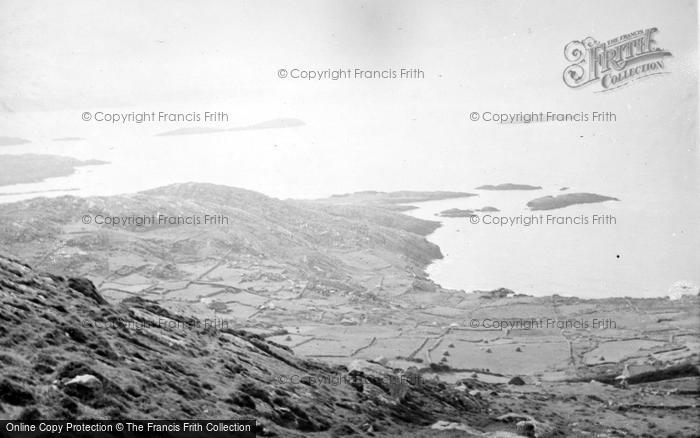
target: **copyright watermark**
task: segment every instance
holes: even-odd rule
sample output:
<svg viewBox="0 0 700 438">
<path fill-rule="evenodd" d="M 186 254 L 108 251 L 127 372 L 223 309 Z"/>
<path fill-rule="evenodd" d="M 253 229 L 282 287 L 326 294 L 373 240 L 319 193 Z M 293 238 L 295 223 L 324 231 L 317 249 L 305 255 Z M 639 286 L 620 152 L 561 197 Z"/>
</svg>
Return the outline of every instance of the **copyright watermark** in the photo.
<svg viewBox="0 0 700 438">
<path fill-rule="evenodd" d="M 476 122 L 484 122 L 502 124 L 523 124 L 549 122 L 569 123 L 567 122 L 579 123 L 583 122 L 606 123 L 617 122 L 617 117 L 616 113 L 610 111 L 576 112 L 554 112 L 550 111 L 530 112 L 523 112 L 473 111 L 468 116 L 471 121 Z"/>
<path fill-rule="evenodd" d="M 195 226 L 200 225 L 230 225 L 230 217 L 218 214 L 206 215 L 176 216 L 171 216 L 159 214 L 155 215 L 126 215 L 86 214 L 81 216 L 81 222 L 85 225 L 103 225 L 115 227 L 149 227 L 166 226 L 189 225 Z"/>
<path fill-rule="evenodd" d="M 468 218 L 469 222 L 474 225 L 480 224 L 487 225 L 493 225 L 501 227 L 526 227 L 542 225 L 617 225 L 617 217 L 611 214 L 570 215 L 535 214 L 529 215 L 515 215 L 511 216 L 486 214 L 480 217 L 477 215 L 470 215 Z"/>
<path fill-rule="evenodd" d="M 88 319 L 84 319 L 79 322 L 82 328 L 109 329 L 119 329 L 126 328 L 136 330 L 141 330 L 151 328 L 156 328 L 169 330 L 178 329 L 183 330 L 206 329 L 218 329 L 220 330 L 229 328 L 229 321 L 225 319 L 205 319 L 177 320 L 161 318 L 150 320 L 137 320 L 126 318 L 120 318 L 116 319 L 112 319 L 103 321 Z"/>
<path fill-rule="evenodd" d="M 92 112 L 86 111 L 81 114 L 81 119 L 86 122 L 92 122 L 114 124 L 131 124 L 154 123 L 185 122 L 229 122 L 229 115 L 227 112 L 219 111 L 192 112 L 178 113 L 159 111 L 127 112 L 122 113 L 98 111 Z"/>
<path fill-rule="evenodd" d="M 370 69 L 358 68 L 337 68 L 315 69 L 293 67 L 295 68 L 281 68 L 277 70 L 277 77 L 280 79 L 288 79 L 312 81 L 365 80 L 418 79 L 425 79 L 425 71 L 420 68 L 411 67 L 405 68 Z"/>
<path fill-rule="evenodd" d="M 519 330 L 548 329 L 576 329 L 581 330 L 592 329 L 601 330 L 618 328 L 615 320 L 609 318 L 575 319 L 532 318 L 516 319 L 500 319 L 485 318 L 481 319 L 471 319 L 468 326 L 473 329 Z"/>
<path fill-rule="evenodd" d="M 292 374 L 288 375 L 276 375 L 273 380 L 279 384 L 302 384 L 314 386 L 324 385 L 337 386 L 351 384 L 363 383 L 367 381 L 367 377 L 360 374 L 350 375 L 352 374 L 326 374 L 312 375 L 306 374 L 302 375 L 298 374 Z M 389 374 L 381 377 L 385 384 L 391 385 L 402 384 L 420 385 L 422 382 L 422 376 L 418 374 L 413 373 L 401 375 Z"/>
<path fill-rule="evenodd" d="M 77 436 L 89 436 L 93 434 L 107 436 L 111 436 L 116 433 L 120 435 L 125 432 L 131 436 L 141 436 L 148 437 L 154 434 L 167 435 L 174 433 L 189 434 L 196 433 L 205 437 L 207 432 L 218 434 L 215 436 L 224 436 L 246 438 L 255 438 L 256 420 L 137 420 L 125 419 L 122 420 L 0 420 L 0 430 L 4 436 L 9 438 L 35 436 Z"/>
</svg>

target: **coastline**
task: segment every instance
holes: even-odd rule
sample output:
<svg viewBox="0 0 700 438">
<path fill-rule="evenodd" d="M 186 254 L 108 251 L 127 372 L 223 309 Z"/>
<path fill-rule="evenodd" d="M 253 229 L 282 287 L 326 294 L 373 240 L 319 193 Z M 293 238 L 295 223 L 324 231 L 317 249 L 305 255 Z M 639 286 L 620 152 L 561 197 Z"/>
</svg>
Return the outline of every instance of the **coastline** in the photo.
<svg viewBox="0 0 700 438">
<path fill-rule="evenodd" d="M 413 217 L 439 222 L 443 225 L 425 238 L 439 246 L 445 257 L 426 267 L 426 273 L 445 288 L 469 290 L 489 290 L 505 287 L 534 296 L 575 296 L 584 298 L 627 297 L 659 297 L 676 296 L 683 291 L 682 285 L 687 285 L 693 291 L 699 282 L 688 258 L 681 259 L 681 263 L 671 263 L 675 258 L 661 262 L 644 251 L 652 246 L 658 251 L 667 251 L 670 245 L 677 245 L 671 254 L 676 255 L 679 245 L 690 246 L 691 240 L 662 239 L 658 234 L 644 238 L 622 227 L 638 217 L 636 207 L 621 202 L 577 205 L 555 210 L 530 212 L 524 203 L 531 198 L 528 194 L 488 196 L 413 204 L 418 207 L 405 213 Z M 460 210 L 471 212 L 463 217 L 445 217 L 440 213 Z M 499 212 L 479 211 L 485 205 L 495 205 Z"/>
<path fill-rule="evenodd" d="M 180 317 L 223 321 L 303 357 L 340 367 L 351 367 L 354 362 L 371 363 L 402 371 L 414 370 L 426 379 L 434 379 L 487 401 L 494 411 L 511 412 L 537 407 L 537 417 L 566 430 L 573 430 L 564 419 L 580 408 L 580 394 L 600 394 L 625 409 L 643 402 L 645 416 L 664 424 L 662 416 L 676 421 L 663 430 L 679 430 L 692 423 L 692 408 L 669 412 L 656 408 L 662 403 L 687 404 L 685 392 L 697 382 L 700 335 L 698 328 L 700 296 L 686 297 L 680 300 L 631 298 L 582 299 L 554 295 L 545 297 L 510 294 L 506 289 L 472 294 L 443 288 L 427 276 L 427 267 L 442 255 L 441 249 L 427 238 L 441 223 L 410 217 L 392 204 L 386 209 L 376 202 L 282 201 L 246 190 L 192 183 L 173 185 L 125 196 L 41 198 L 9 204 L 0 211 L 1 223 L 16 224 L 3 229 L 0 240 L 7 252 L 36 268 L 69 276 L 88 277 L 111 306 L 134 300 L 149 300 Z M 197 227 L 190 225 L 144 227 L 134 223 L 115 227 L 80 221 L 85 216 L 139 217 L 156 211 L 167 216 L 202 217 L 213 212 L 230 218 L 229 224 Z M 591 401 L 590 411 L 576 414 L 604 427 L 608 419 L 596 417 L 595 411 L 609 408 L 609 402 Z M 632 383 L 628 389 L 616 388 L 613 378 L 629 368 Z M 655 394 L 660 386 L 677 391 L 661 402 Z M 536 402 L 526 395 L 535 391 L 546 397 Z"/>
</svg>

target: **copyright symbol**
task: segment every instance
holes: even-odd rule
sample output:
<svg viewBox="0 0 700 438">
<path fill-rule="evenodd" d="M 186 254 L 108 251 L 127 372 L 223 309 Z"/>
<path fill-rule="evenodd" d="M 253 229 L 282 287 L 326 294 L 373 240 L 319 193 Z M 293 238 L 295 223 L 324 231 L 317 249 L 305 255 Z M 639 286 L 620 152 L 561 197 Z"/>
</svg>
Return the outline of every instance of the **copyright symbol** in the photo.
<svg viewBox="0 0 700 438">
<path fill-rule="evenodd" d="M 116 423 L 115 426 L 116 431 L 123 431 L 124 428 L 122 423 Z"/>
<path fill-rule="evenodd" d="M 470 119 L 473 121 L 478 121 L 480 117 L 478 112 L 472 112 L 470 115 Z"/>
<path fill-rule="evenodd" d="M 475 215 L 471 215 L 469 218 L 470 223 L 473 224 L 478 224 L 480 222 L 480 218 L 479 217 Z"/>
<path fill-rule="evenodd" d="M 92 116 L 90 112 L 83 112 L 82 115 L 82 119 L 85 121 L 90 121 L 92 117 Z"/>
<path fill-rule="evenodd" d="M 478 319 L 472 319 L 469 324 L 471 328 L 478 328 L 480 324 Z"/>
<path fill-rule="evenodd" d="M 82 218 L 82 223 L 88 225 L 86 224 L 90 224 L 92 221 L 92 217 L 89 215 L 83 215 Z"/>
<path fill-rule="evenodd" d="M 277 73 L 279 78 L 286 78 L 288 74 L 287 70 L 285 69 L 279 69 Z"/>
</svg>

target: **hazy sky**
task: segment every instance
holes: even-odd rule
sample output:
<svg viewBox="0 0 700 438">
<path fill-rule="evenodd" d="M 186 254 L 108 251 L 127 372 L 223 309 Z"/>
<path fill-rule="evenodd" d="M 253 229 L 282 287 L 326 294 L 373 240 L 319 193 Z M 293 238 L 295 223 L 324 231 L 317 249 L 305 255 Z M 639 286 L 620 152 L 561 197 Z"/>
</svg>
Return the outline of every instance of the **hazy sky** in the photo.
<svg viewBox="0 0 700 438">
<path fill-rule="evenodd" d="M 311 154 L 319 181 L 342 180 L 343 188 L 457 188 L 467 170 L 492 183 L 509 176 L 537 183 L 555 172 L 557 180 L 583 181 L 594 173 L 602 184 L 616 184 L 630 190 L 641 180 L 654 177 L 669 190 L 698 191 L 697 108 L 698 65 L 697 4 L 696 0 L 562 1 L 293 1 L 65 1 L 0 0 L 0 106 L 16 112 L 1 118 L 0 135 L 33 134 L 16 119 L 20 113 L 39 110 L 73 111 L 77 121 L 81 111 L 118 107 L 134 110 L 214 109 L 230 112 L 232 127 L 280 117 L 294 117 L 306 122 L 295 141 L 318 145 Z M 562 51 L 568 42 L 590 36 L 602 41 L 649 26 L 658 28 L 656 43 L 674 54 L 665 60 L 671 74 L 649 78 L 610 93 L 594 93 L 593 87 L 571 90 L 562 83 L 562 72 L 567 64 Z M 502 126 L 468 121 L 470 111 L 615 111 L 619 121 L 613 124 Z M 277 78 L 278 68 L 355 68 L 372 69 L 415 67 L 425 71 L 424 80 L 395 80 L 308 81 Z M 40 130 L 59 130 L 65 123 L 45 123 Z M 277 186 L 291 188 L 295 182 L 282 178 Z M 420 180 L 407 180 L 405 175 L 422 173 Z M 152 126 L 153 133 L 174 127 Z M 70 132 L 45 135 L 77 135 Z"/>
<path fill-rule="evenodd" d="M 571 40 L 590 36 L 603 40 L 639 29 L 658 27 L 658 45 L 673 51 L 674 87 L 687 87 L 697 77 L 697 2 L 693 0 L 651 1 L 434 1 L 292 1 L 78 1 L 54 2 L 23 0 L 0 0 L 0 33 L 0 74 L 3 98 L 21 108 L 27 100 L 36 100 L 47 106 L 82 106 L 111 101 L 138 105 L 160 100 L 256 97 L 274 101 L 326 96 L 334 101 L 353 96 L 364 99 L 370 95 L 408 101 L 429 100 L 449 104 L 513 102 L 536 98 L 545 103 L 591 97 L 587 92 L 572 94 L 559 80 L 564 67 L 563 46 Z M 278 80 L 275 73 L 279 67 L 421 67 L 429 79 L 420 83 L 332 83 L 308 86 Z"/>
</svg>

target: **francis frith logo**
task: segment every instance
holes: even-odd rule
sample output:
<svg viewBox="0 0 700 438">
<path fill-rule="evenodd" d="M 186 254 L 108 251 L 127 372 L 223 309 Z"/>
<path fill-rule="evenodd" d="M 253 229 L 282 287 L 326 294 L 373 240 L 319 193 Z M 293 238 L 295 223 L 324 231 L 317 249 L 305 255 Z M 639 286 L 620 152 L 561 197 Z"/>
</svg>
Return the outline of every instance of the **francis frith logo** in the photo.
<svg viewBox="0 0 700 438">
<path fill-rule="evenodd" d="M 591 37 L 572 41 L 566 45 L 564 52 L 567 60 L 572 63 L 563 71 L 563 80 L 568 87 L 577 88 L 597 83 L 600 88 L 599 92 L 608 91 L 619 88 L 639 79 L 660 74 L 667 73 L 664 57 L 672 55 L 669 51 L 660 48 L 654 38 L 658 28 L 648 28 L 619 36 L 604 42 L 600 42 Z"/>
</svg>

